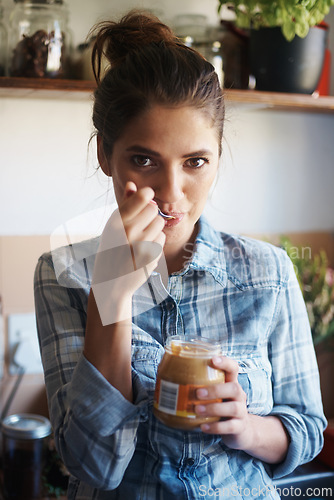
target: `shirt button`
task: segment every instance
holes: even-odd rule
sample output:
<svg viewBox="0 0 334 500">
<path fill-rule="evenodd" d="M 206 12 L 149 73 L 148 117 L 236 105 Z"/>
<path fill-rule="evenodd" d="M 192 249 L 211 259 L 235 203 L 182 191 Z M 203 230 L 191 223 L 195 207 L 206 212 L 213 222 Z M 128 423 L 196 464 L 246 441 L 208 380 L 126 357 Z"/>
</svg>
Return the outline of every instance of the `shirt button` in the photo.
<svg viewBox="0 0 334 500">
<path fill-rule="evenodd" d="M 186 465 L 189 466 L 193 466 L 195 463 L 195 459 L 191 458 L 190 458 L 186 460 Z"/>
</svg>

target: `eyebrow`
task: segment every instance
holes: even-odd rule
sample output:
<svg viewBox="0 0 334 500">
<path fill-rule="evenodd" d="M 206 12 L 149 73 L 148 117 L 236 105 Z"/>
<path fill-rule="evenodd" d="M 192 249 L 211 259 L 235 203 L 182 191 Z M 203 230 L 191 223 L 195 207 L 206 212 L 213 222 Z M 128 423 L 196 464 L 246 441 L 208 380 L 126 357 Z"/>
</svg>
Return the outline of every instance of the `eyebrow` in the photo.
<svg viewBox="0 0 334 500">
<path fill-rule="evenodd" d="M 150 156 L 161 157 L 160 153 L 151 149 L 147 148 L 137 145 L 133 145 L 126 149 L 126 151 L 131 152 L 142 154 Z M 205 156 L 212 155 L 211 151 L 207 149 L 204 149 L 196 151 L 183 155 L 182 158 L 200 157 Z"/>
</svg>

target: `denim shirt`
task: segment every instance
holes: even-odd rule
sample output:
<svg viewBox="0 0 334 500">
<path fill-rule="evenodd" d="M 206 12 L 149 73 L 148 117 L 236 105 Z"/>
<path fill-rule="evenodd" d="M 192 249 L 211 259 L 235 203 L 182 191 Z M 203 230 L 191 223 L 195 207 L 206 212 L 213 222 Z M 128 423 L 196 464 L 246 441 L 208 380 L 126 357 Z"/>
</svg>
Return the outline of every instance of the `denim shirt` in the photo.
<svg viewBox="0 0 334 500">
<path fill-rule="evenodd" d="M 217 498 L 249 499 L 255 497 L 280 498 L 273 486 L 273 480 L 291 472 L 299 465 L 313 459 L 319 452 L 323 443 L 322 434 L 326 424 L 322 408 L 317 367 L 306 310 L 292 264 L 284 251 L 269 244 L 250 239 L 217 232 L 201 217 L 195 247 L 189 249 L 189 258 L 182 271 L 171 275 L 165 288 L 157 272 L 153 273 L 146 285 L 163 299 L 151 307 L 140 308 L 148 299 L 147 289 L 140 288 L 133 298 L 132 362 L 133 402 L 127 401 L 82 354 L 86 319 L 86 309 L 98 239 L 75 244 L 75 265 L 70 265 L 66 249 L 43 255 L 39 260 L 35 274 L 35 298 L 37 322 L 50 414 L 58 450 L 71 475 L 68 499 L 191 500 Z M 152 411 L 157 368 L 162 358 L 167 335 L 195 334 L 219 340 L 224 354 L 236 360 L 239 366 L 239 382 L 247 396 L 247 409 L 251 414 L 279 416 L 289 435 L 290 443 L 286 459 L 278 465 L 269 465 L 240 450 L 234 450 L 225 445 L 223 436 L 177 430 L 167 427 L 156 419 Z"/>
</svg>

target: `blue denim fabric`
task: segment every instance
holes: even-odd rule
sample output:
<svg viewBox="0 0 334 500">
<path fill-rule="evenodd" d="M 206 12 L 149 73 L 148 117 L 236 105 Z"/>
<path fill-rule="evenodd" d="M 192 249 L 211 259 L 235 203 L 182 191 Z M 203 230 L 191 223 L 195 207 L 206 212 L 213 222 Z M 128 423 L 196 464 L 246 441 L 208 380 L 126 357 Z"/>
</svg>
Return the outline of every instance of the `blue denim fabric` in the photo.
<svg viewBox="0 0 334 500">
<path fill-rule="evenodd" d="M 35 296 L 37 323 L 51 419 L 58 449 L 71 475 L 68 500 L 91 499 L 160 500 L 279 498 L 272 485 L 272 479 L 288 474 L 297 466 L 312 459 L 320 451 L 323 441 L 322 433 L 326 425 L 322 409 L 318 372 L 306 310 L 292 264 L 284 251 L 266 243 L 217 232 L 201 217 L 195 247 L 189 249 L 189 259 L 182 272 L 170 275 L 166 291 L 157 272 L 150 277 L 149 282 L 136 293 L 133 302 L 132 358 L 134 401 L 130 404 L 82 355 L 88 294 L 98 239 L 77 244 L 75 254 L 85 256 L 69 266 L 63 250 L 41 256 L 35 272 Z M 153 396 L 158 365 L 163 355 L 166 337 L 175 334 L 194 334 L 219 340 L 224 354 L 237 360 L 239 367 L 239 381 L 247 396 L 248 412 L 258 415 L 276 415 L 283 421 L 291 440 L 287 457 L 283 463 L 271 467 L 243 452 L 228 448 L 220 436 L 175 430 L 160 423 L 152 413 Z M 153 305 L 156 297 L 165 297 L 159 304 Z M 59 265 L 63 271 L 61 276 L 54 271 Z M 147 300 L 152 300 L 152 307 L 147 308 Z"/>
</svg>

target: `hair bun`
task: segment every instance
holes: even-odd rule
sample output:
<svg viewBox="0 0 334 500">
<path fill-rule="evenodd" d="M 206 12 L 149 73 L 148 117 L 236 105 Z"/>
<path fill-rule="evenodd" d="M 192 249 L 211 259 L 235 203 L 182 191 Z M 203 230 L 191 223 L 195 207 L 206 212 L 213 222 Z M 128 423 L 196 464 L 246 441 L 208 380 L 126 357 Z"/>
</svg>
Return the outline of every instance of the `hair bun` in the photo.
<svg viewBox="0 0 334 500">
<path fill-rule="evenodd" d="M 95 79 L 99 84 L 101 71 L 101 60 L 104 55 L 111 67 L 119 65 L 129 53 L 137 51 L 142 47 L 154 43 L 176 44 L 178 40 L 169 27 L 163 23 L 155 15 L 145 12 L 141 12 L 137 10 L 132 10 L 118 22 L 110 21 L 98 23 L 92 30 L 92 34 L 96 36 L 92 53 L 92 62 Z"/>
</svg>

